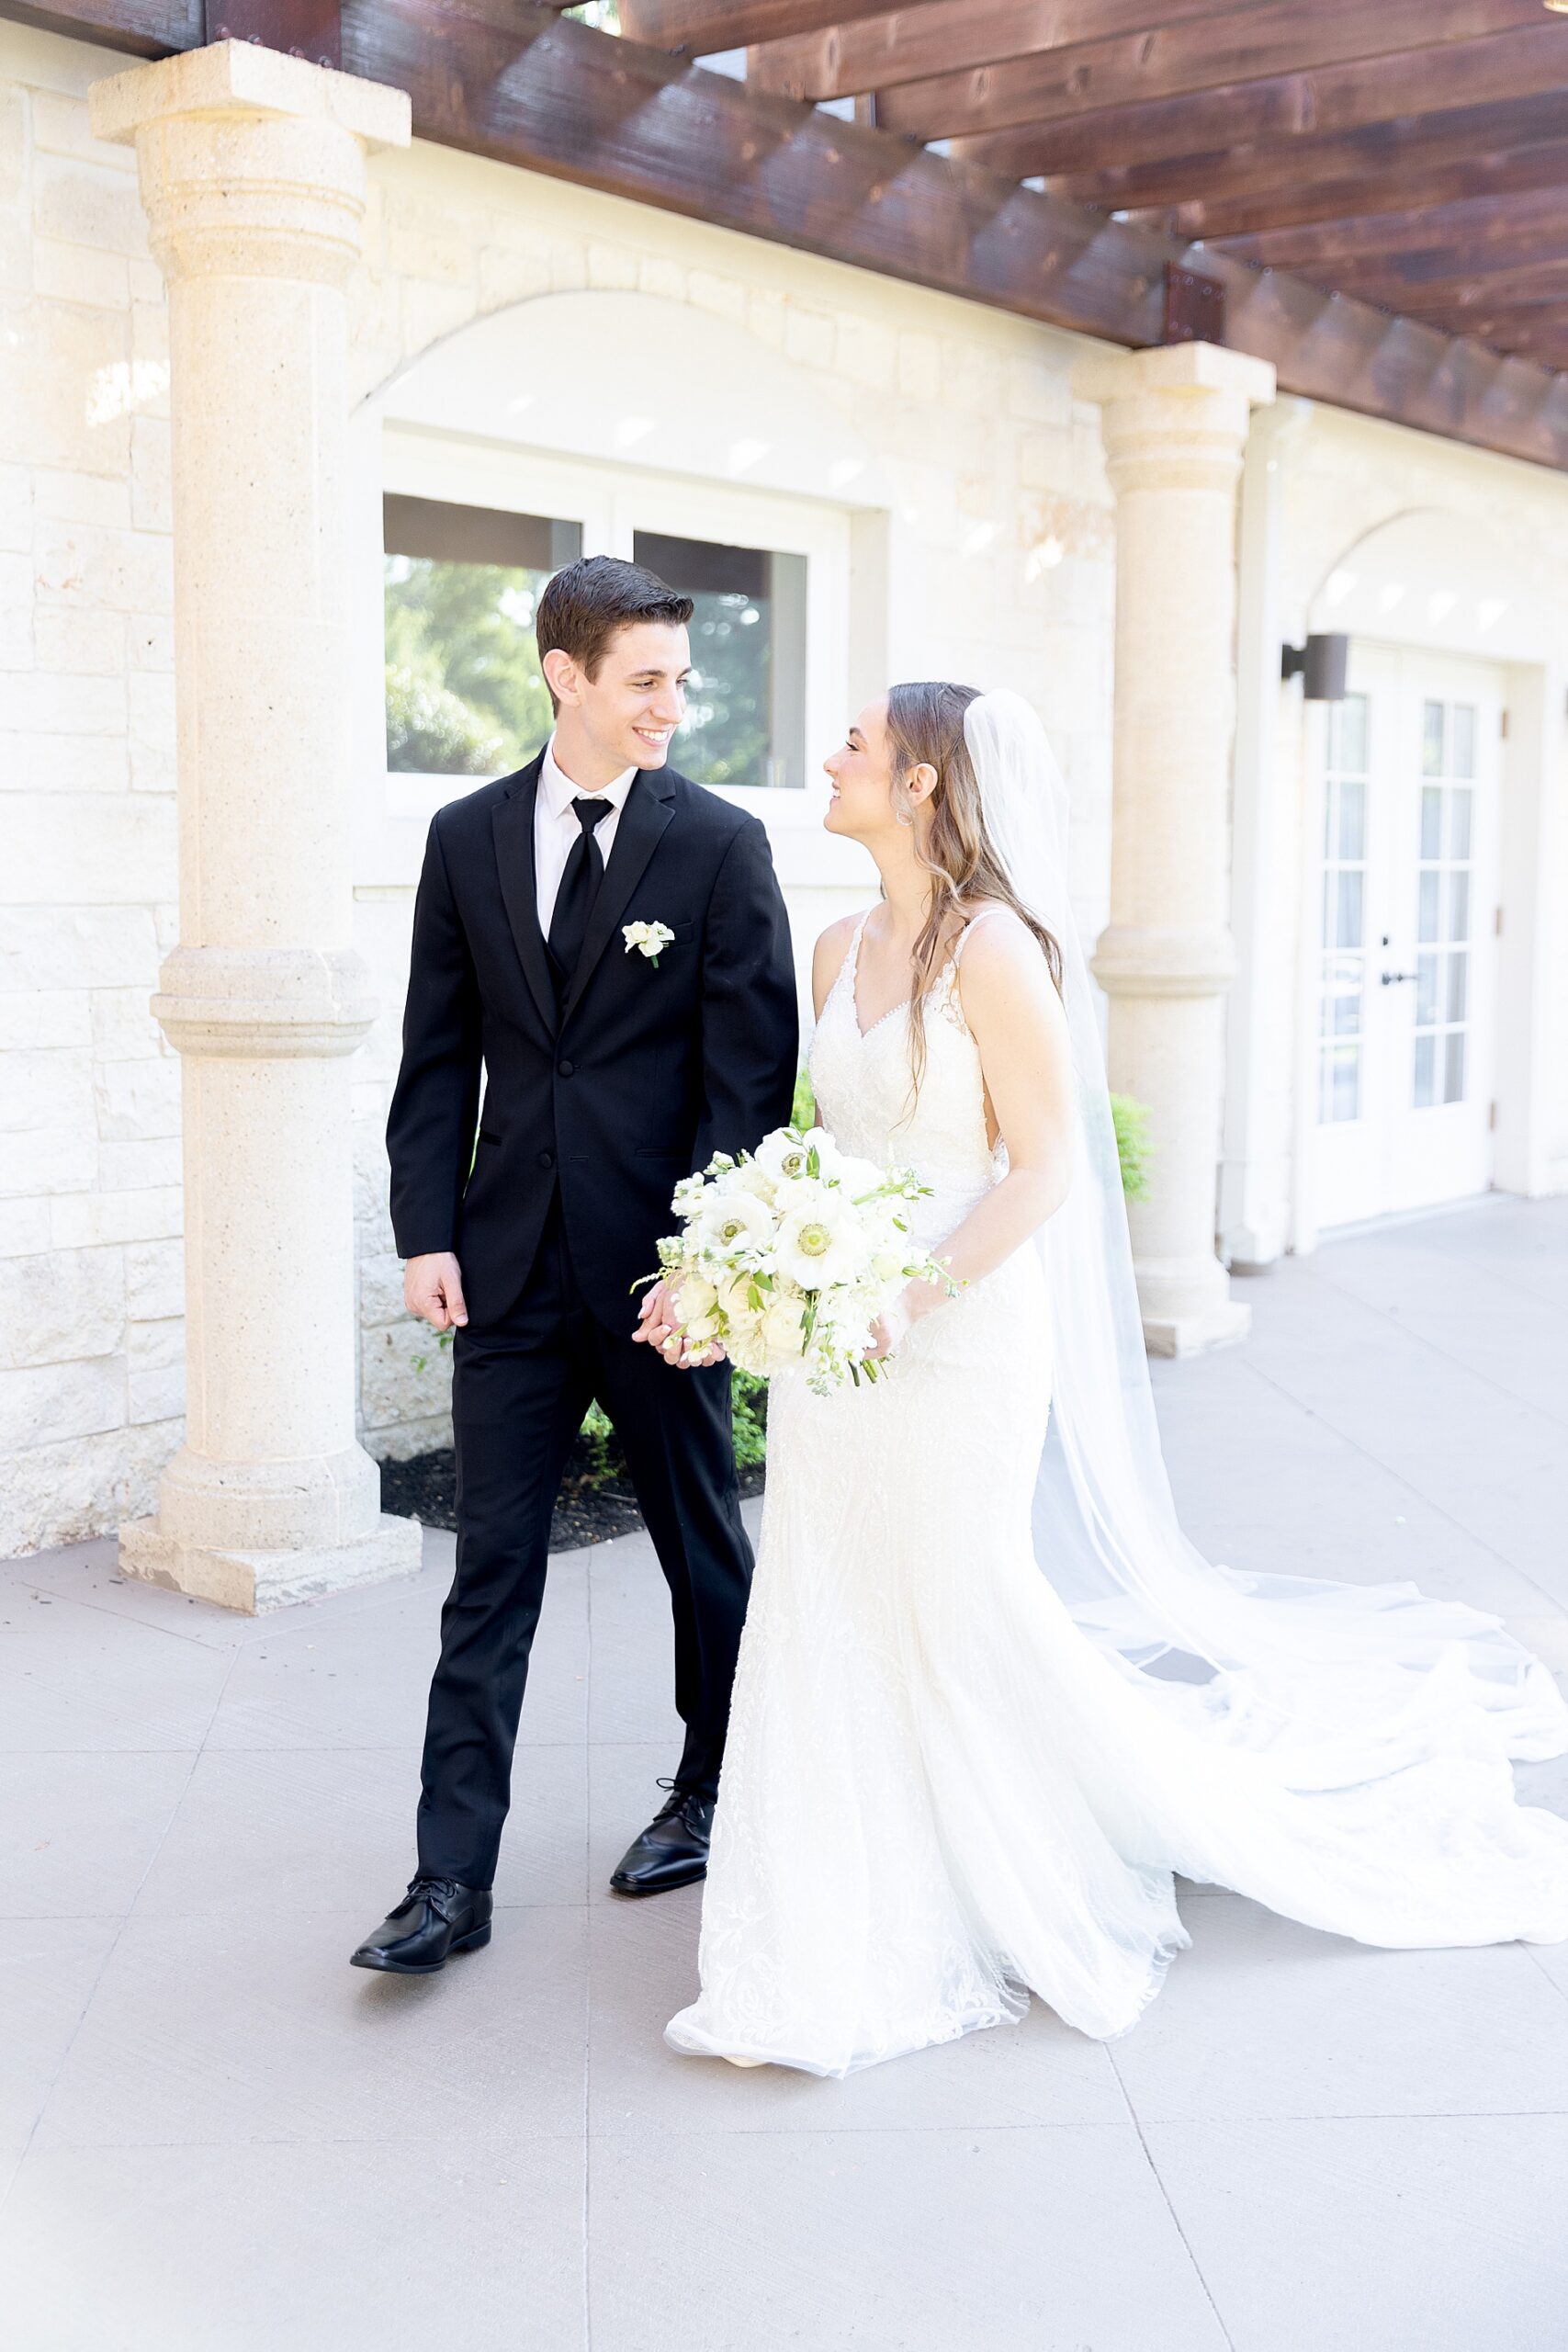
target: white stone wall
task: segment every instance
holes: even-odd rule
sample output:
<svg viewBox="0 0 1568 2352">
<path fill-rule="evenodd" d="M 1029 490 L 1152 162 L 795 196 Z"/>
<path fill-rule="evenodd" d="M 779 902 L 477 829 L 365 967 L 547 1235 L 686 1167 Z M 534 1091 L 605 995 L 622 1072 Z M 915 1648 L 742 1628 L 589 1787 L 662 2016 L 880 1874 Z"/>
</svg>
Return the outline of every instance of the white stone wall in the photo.
<svg viewBox="0 0 1568 2352">
<path fill-rule="evenodd" d="M 0 871 L 0 1251 L 7 1260 L 0 1337 L 0 1551 L 90 1534 L 152 1503 L 155 1475 L 178 1440 L 183 1404 L 178 1065 L 147 1011 L 161 954 L 174 937 L 175 889 L 166 369 L 161 277 L 150 259 L 130 158 L 89 139 L 81 93 L 90 76 L 89 52 L 6 28 L 0 81 L 0 799 L 6 831 Z"/>
<path fill-rule="evenodd" d="M 153 1508 L 157 1473 L 179 1440 L 182 1400 L 178 1070 L 146 1007 L 175 922 L 166 349 L 162 280 L 149 256 L 131 156 L 90 140 L 85 92 L 123 59 L 9 25 L 0 29 L 0 632 L 7 854 L 0 877 L 6 1138 L 0 1247 L 15 1260 L 0 1349 L 0 1554 L 73 1539 Z M 642 291 L 731 322 L 761 356 L 784 355 L 880 454 L 897 551 L 868 626 L 893 674 L 947 673 L 1020 686 L 1044 709 L 1076 787 L 1087 908 L 1102 904 L 1108 817 L 1111 525 L 1093 410 L 1073 404 L 1066 383 L 1075 341 L 959 302 L 444 150 L 376 159 L 367 266 L 354 290 L 355 392 L 367 398 L 412 358 L 472 320 L 542 293 L 592 288 Z M 355 1067 L 363 1435 L 377 1453 L 412 1453 L 446 1433 L 446 1358 L 400 1311 L 400 1276 L 386 1220 L 382 1121 L 395 1068 L 412 891 L 374 882 L 358 891 L 358 934 L 382 997 L 381 1021 Z M 831 894 L 804 883 L 790 892 L 803 930 L 832 912 Z"/>
<path fill-rule="evenodd" d="M 10 1261 L 0 1338 L 0 1554 L 70 1540 L 152 1509 L 157 1473 L 179 1440 L 182 1396 L 178 1073 L 146 1006 L 176 922 L 165 315 L 128 153 L 87 136 L 85 92 L 124 60 L 53 36 L 0 26 L 0 801 L 8 818 L 0 877 L 0 1250 Z M 787 365 L 876 458 L 886 558 L 853 581 L 853 676 L 951 674 L 1028 692 L 1046 717 L 1074 791 L 1076 877 L 1088 929 L 1103 915 L 1108 856 L 1113 534 L 1096 413 L 1068 391 L 1077 340 L 950 299 L 474 158 L 418 147 L 373 161 L 367 263 L 353 288 L 355 396 L 367 403 L 422 353 L 500 309 L 576 289 L 641 293 L 724 322 L 756 366 Z M 382 1122 L 396 1060 L 412 886 L 377 870 L 357 891 L 357 934 L 381 997 L 381 1018 L 352 1070 L 357 1143 L 361 1429 L 373 1453 L 411 1453 L 442 1439 L 447 1424 L 446 1356 L 400 1310 L 400 1276 L 386 1220 Z M 1318 412 L 1289 489 L 1290 593 L 1300 605 L 1342 546 L 1403 503 L 1449 500 L 1486 510 L 1537 545 L 1568 524 L 1568 483 L 1438 441 Z M 1297 872 L 1287 826 L 1268 933 L 1269 998 L 1292 1020 Z M 790 893 L 801 929 L 814 931 L 843 893 L 800 868 Z M 374 579 L 367 583 L 367 662 L 377 668 Z M 362 793 L 379 791 L 374 741 L 365 743 Z M 1560 1083 L 1560 1146 L 1568 1166 L 1568 1091 Z"/>
</svg>

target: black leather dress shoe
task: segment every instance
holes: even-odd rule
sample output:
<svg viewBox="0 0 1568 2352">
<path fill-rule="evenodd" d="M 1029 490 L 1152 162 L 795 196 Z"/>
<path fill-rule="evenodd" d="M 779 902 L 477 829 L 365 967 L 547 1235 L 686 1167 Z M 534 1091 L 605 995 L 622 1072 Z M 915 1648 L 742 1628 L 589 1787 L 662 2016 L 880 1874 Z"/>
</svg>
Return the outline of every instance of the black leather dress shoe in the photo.
<svg viewBox="0 0 1568 2352">
<path fill-rule="evenodd" d="M 706 1873 L 715 1800 L 675 1788 L 653 1821 L 627 1850 L 610 1880 L 612 1890 L 626 1896 L 642 1896 L 663 1892 L 703 1879 Z"/>
<path fill-rule="evenodd" d="M 472 1888 L 448 1878 L 421 1874 L 411 1883 L 405 1898 L 352 1955 L 351 1965 L 389 1973 L 418 1975 L 440 1971 L 451 1952 L 479 1948 L 489 1942 L 491 1933 L 492 1891 Z"/>
</svg>

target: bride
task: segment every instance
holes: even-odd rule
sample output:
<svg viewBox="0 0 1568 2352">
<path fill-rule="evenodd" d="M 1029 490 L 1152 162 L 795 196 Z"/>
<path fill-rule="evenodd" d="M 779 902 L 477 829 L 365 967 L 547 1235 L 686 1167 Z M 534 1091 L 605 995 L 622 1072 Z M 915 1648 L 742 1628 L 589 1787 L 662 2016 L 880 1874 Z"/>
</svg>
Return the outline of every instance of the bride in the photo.
<svg viewBox="0 0 1568 2352">
<path fill-rule="evenodd" d="M 823 1398 L 793 1374 L 773 1380 L 763 1525 L 713 1833 L 700 1945 L 701 1996 L 667 2028 L 676 2050 L 834 2076 L 1022 2015 L 1032 1991 L 1071 2026 L 1101 2039 L 1129 2031 L 1188 1938 L 1174 1902 L 1173 1873 L 1232 1888 L 1307 1924 L 1381 1946 L 1464 1945 L 1568 1937 L 1568 1823 L 1515 1804 L 1509 1762 L 1568 1747 L 1568 1713 L 1549 1676 L 1491 1619 L 1401 1586 L 1362 1588 L 1233 1573 L 1202 1562 L 1177 1527 L 1154 1421 L 1092 996 L 1066 899 L 1063 794 L 1039 720 L 1017 695 L 927 683 L 897 686 L 865 711 L 831 759 L 830 830 L 863 842 L 881 871 L 882 902 L 818 941 L 810 1069 L 821 1123 L 848 1151 L 914 1167 L 932 1193 L 917 1209 L 917 1238 L 950 1262 L 956 1297 L 914 1283 L 875 1335 L 891 1375 Z"/>
</svg>

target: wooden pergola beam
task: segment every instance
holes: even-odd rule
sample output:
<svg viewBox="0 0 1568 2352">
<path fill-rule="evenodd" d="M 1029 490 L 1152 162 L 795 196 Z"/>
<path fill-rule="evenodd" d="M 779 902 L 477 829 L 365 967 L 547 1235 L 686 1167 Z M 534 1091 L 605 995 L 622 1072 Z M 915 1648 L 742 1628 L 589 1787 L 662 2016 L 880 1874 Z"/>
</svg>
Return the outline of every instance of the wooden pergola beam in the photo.
<svg viewBox="0 0 1568 2352">
<path fill-rule="evenodd" d="M 1145 227 L 1219 243 L 1350 220 L 1370 225 L 1379 218 L 1402 217 L 1407 210 L 1428 211 L 1471 199 L 1568 187 L 1568 110 L 1559 105 L 1557 111 L 1565 123 L 1565 136 L 1537 144 L 1491 153 L 1462 151 L 1443 161 L 1414 161 L 1401 171 L 1325 182 L 1314 187 L 1292 171 L 1288 186 L 1279 186 L 1276 164 L 1258 191 L 1133 212 L 1130 217 Z"/>
<path fill-rule="evenodd" d="M 1568 187 L 1556 181 L 1547 187 L 1526 194 L 1483 195 L 1450 203 L 1370 216 L 1358 216 L 1218 241 L 1217 249 L 1259 266 L 1294 270 L 1312 277 L 1326 274 L 1337 284 L 1347 283 L 1359 269 L 1408 268 L 1414 282 L 1433 275 L 1471 277 L 1487 269 L 1519 266 L 1551 257 L 1550 250 L 1568 234 Z"/>
<path fill-rule="evenodd" d="M 820 30 L 877 13 L 886 0 L 620 0 L 619 16 L 624 36 L 640 43 L 696 56 Z"/>
<path fill-rule="evenodd" d="M 34 5 L 34 0 L 3 0 L 0 17 L 71 39 L 94 42 L 135 56 L 155 58 L 199 46 L 205 38 L 203 0 L 61 0 L 61 5 Z"/>
<path fill-rule="evenodd" d="M 1108 155 L 1123 166 L 1267 144 L 1273 146 L 1281 180 L 1289 178 L 1288 144 L 1303 136 L 1353 130 L 1414 115 L 1568 91 L 1568 18 L 1544 18 L 1531 28 L 1361 62 L 1215 88 L 1141 105 L 1111 107 L 1040 126 L 964 138 L 954 148 L 968 160 L 1013 177 L 1101 170 Z"/>
<path fill-rule="evenodd" d="M 1538 259 L 1516 266 L 1487 269 L 1471 276 L 1439 273 L 1426 278 L 1403 277 L 1392 268 L 1382 276 L 1369 272 L 1358 281 L 1351 298 L 1416 320 L 1446 324 L 1455 334 L 1470 334 L 1472 318 L 1518 307 L 1568 301 L 1568 234 L 1546 243 Z"/>
<path fill-rule="evenodd" d="M 1509 32 L 1543 30 L 1540 0 L 1263 0 L 1261 5 L 1166 26 L 1157 30 L 1092 40 L 878 91 L 878 121 L 885 127 L 923 139 L 958 137 L 1053 123 L 1115 107 L 1134 107 L 1325 71 L 1341 75 L 1353 67 L 1359 80 L 1375 64 L 1386 91 L 1407 71 L 1419 77 L 1446 46 L 1506 38 Z M 1568 56 L 1568 27 L 1559 26 L 1558 41 Z"/>
<path fill-rule="evenodd" d="M 1051 192 L 1114 210 L 1164 214 L 1179 209 L 1179 232 L 1202 235 L 1221 208 L 1265 198 L 1283 205 L 1297 195 L 1313 205 L 1323 189 L 1351 181 L 1384 193 L 1384 202 L 1368 209 L 1405 209 L 1400 190 L 1408 174 L 1568 136 L 1562 95 L 1550 89 L 1536 96 L 1397 119 L 1342 132 L 1297 134 L 1291 142 L 1287 173 L 1276 141 L 1252 141 L 1134 164 L 1100 157 L 1089 167 L 1045 175 Z"/>
<path fill-rule="evenodd" d="M 1209 17 L 1250 6 L 1252 0 L 934 0 L 887 9 L 883 0 L 882 12 L 751 48 L 748 59 L 748 81 L 756 88 L 814 102 L 891 89 L 899 85 L 1121 34 L 1157 31 L 1192 17 Z"/>
<path fill-rule="evenodd" d="M 1146 346 L 1161 334 L 1164 266 L 1171 260 L 1220 277 L 1228 290 L 1227 343 L 1275 363 L 1282 388 L 1568 471 L 1568 379 L 1315 288 L 1302 279 L 1149 233 L 874 130 L 750 90 L 741 83 L 626 40 L 615 40 L 525 0 L 345 0 L 342 25 L 344 69 L 409 91 L 416 136 L 1119 344 Z"/>
</svg>

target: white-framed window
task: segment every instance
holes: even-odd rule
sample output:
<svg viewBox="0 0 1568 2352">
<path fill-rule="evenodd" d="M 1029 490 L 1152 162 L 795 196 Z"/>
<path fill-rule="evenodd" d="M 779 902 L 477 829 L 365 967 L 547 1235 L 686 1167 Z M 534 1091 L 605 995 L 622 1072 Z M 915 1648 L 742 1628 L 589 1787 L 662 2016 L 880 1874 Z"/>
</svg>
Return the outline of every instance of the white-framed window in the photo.
<svg viewBox="0 0 1568 2352">
<path fill-rule="evenodd" d="M 646 563 L 696 602 L 691 633 L 695 680 L 671 759 L 682 771 L 761 815 L 774 835 L 819 827 L 829 791 L 819 757 L 841 739 L 846 721 L 849 521 L 844 510 L 787 496 L 446 436 L 421 427 L 388 424 L 383 442 L 388 752 L 386 822 L 407 838 L 395 863 L 406 866 L 411 843 L 443 801 L 530 758 L 548 733 L 549 714 L 531 636 L 534 605 L 551 571 L 580 554 L 609 553 Z"/>
</svg>

